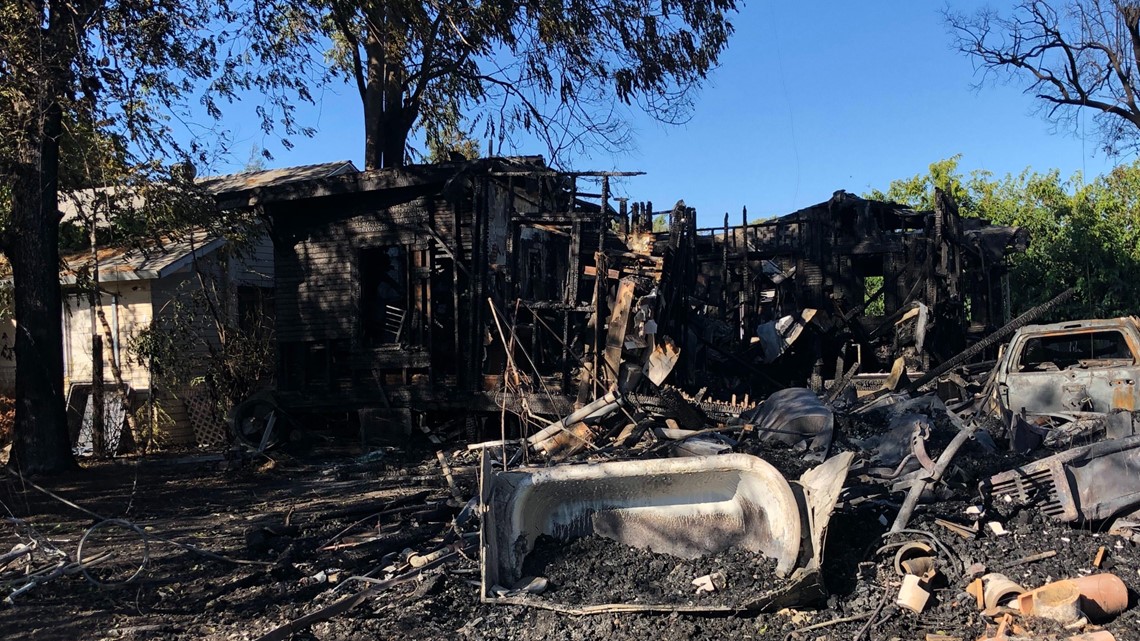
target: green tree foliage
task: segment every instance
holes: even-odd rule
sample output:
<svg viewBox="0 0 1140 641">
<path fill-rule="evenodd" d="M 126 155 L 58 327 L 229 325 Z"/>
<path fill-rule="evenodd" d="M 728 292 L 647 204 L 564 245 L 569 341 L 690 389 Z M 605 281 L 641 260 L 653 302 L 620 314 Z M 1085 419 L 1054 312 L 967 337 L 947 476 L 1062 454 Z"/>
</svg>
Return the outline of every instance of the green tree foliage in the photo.
<svg viewBox="0 0 1140 641">
<path fill-rule="evenodd" d="M 1056 169 L 1042 174 L 1029 170 L 999 178 L 986 171 L 975 171 L 965 176 L 958 168 L 959 156 L 933 163 L 927 173 L 892 182 L 885 192 L 874 190 L 867 197 L 903 203 L 920 209 L 929 209 L 935 186 L 953 195 L 964 215 L 985 218 L 997 224 L 1021 226 L 1030 232 L 1030 247 L 1025 254 L 1013 256 L 1010 289 L 1014 315 L 1046 300 L 1070 286 L 1077 286 L 1079 295 L 1055 313 L 1055 320 L 1084 317 L 1110 317 L 1140 313 L 1140 251 L 1140 161 L 1120 167 L 1087 183 L 1079 172 L 1065 180 Z"/>
<path fill-rule="evenodd" d="M 442 163 L 461 159 L 468 160 L 473 160 L 480 157 L 480 150 L 478 141 L 472 137 L 471 132 L 463 128 L 462 118 L 453 109 L 442 115 L 437 114 L 423 118 L 425 125 L 425 133 L 428 149 L 428 163 Z"/>
<path fill-rule="evenodd" d="M 884 276 L 870 276 L 865 278 L 865 314 L 872 316 L 883 316 L 885 313 L 885 306 L 884 297 L 880 295 L 873 298 L 874 294 L 883 287 L 884 281 Z"/>
<path fill-rule="evenodd" d="M 283 34 L 279 39 L 312 56 L 328 38 L 333 41 L 331 73 L 355 85 L 361 97 L 365 119 L 365 167 L 399 166 L 404 163 L 409 134 L 419 126 L 430 140 L 462 116 L 470 123 L 460 131 L 482 125 L 487 138 L 501 143 L 523 130 L 544 140 L 553 159 L 569 151 L 598 146 L 609 149 L 628 144 L 628 129 L 616 104 L 636 105 L 664 122 L 686 121 L 695 91 L 715 66 L 733 30 L 727 16 L 736 11 L 736 0 L 697 0 L 677 4 L 661 0 L 541 1 L 490 0 L 478 3 L 454 0 L 311 0 L 302 11 L 295 3 L 279 2 Z"/>
</svg>

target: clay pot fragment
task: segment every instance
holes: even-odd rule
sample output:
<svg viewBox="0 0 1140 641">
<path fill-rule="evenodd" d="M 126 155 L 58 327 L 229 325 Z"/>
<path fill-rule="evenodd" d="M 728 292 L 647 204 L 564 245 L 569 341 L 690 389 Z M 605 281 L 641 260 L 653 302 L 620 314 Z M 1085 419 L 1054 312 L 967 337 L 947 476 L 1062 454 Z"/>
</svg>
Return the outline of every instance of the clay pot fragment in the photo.
<svg viewBox="0 0 1140 641">
<path fill-rule="evenodd" d="M 1056 581 L 1019 596 L 1019 605 L 1023 614 L 1048 618 L 1064 622 L 1070 622 L 1083 614 L 1092 622 L 1097 623 L 1108 620 L 1124 611 L 1128 605 L 1128 590 L 1122 580 L 1110 573 L 1101 573 L 1069 580 Z M 1070 607 L 1067 602 L 1070 589 L 1078 594 L 1076 606 L 1078 613 L 1075 617 L 1065 620 L 1056 616 L 1067 617 Z M 1059 606 L 1062 610 L 1054 610 L 1054 606 Z M 1059 602 L 1063 596 L 1066 603 Z"/>
<path fill-rule="evenodd" d="M 903 576 L 910 574 L 922 576 L 934 568 L 934 551 L 930 545 L 920 541 L 913 541 L 903 544 L 897 551 L 894 558 L 894 569 L 898 575 Z"/>
<path fill-rule="evenodd" d="M 899 594 L 896 600 L 897 605 L 917 613 L 921 613 L 924 609 L 930 597 L 929 585 L 928 580 L 924 581 L 923 577 L 911 574 L 907 574 L 904 578 Z"/>
<path fill-rule="evenodd" d="M 1128 606 L 1128 588 L 1121 579 L 1112 573 L 1100 573 L 1079 578 L 1073 580 L 1080 594 L 1081 600 L 1081 611 L 1094 623 L 1102 622 L 1112 618 L 1124 611 Z"/>
<path fill-rule="evenodd" d="M 1032 603 L 1031 614 L 1037 617 L 1049 619 L 1065 624 L 1071 623 L 1080 618 L 1080 592 L 1073 581 L 1058 581 L 1046 585 L 1032 592 L 1031 599 L 1025 599 Z"/>
<path fill-rule="evenodd" d="M 997 573 L 992 573 L 982 576 L 984 603 L 986 610 L 994 610 L 1001 606 L 1006 605 L 1010 602 L 1026 592 L 1025 588 L 1015 583 L 1004 575 Z"/>
</svg>

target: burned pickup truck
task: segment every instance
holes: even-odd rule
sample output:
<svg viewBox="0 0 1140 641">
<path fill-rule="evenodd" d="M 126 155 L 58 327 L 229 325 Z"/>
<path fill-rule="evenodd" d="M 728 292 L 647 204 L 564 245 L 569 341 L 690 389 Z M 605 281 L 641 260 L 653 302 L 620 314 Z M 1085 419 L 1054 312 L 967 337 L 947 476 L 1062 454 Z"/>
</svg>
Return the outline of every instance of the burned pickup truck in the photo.
<svg viewBox="0 0 1140 641">
<path fill-rule="evenodd" d="M 1105 413 L 1118 409 L 1134 411 L 1138 404 L 1137 380 L 1140 375 L 1140 319 L 1132 316 L 1118 319 L 1084 320 L 1045 325 L 1029 325 L 1017 331 L 1002 354 L 996 367 L 995 395 L 1002 408 L 1015 414 L 1076 416 L 1088 412 Z"/>
<path fill-rule="evenodd" d="M 1040 504 L 1045 513 L 1061 521 L 1091 521 L 1109 518 L 1140 507 L 1140 436 L 1136 436 L 1137 380 L 1140 375 L 1140 318 L 1086 320 L 1024 327 L 1015 334 L 1001 356 L 993 376 L 995 409 L 1008 419 L 1011 448 L 1024 453 L 1044 446 L 1060 453 L 1031 462 L 992 477 L 986 485 L 995 498 L 1009 502 Z"/>
</svg>

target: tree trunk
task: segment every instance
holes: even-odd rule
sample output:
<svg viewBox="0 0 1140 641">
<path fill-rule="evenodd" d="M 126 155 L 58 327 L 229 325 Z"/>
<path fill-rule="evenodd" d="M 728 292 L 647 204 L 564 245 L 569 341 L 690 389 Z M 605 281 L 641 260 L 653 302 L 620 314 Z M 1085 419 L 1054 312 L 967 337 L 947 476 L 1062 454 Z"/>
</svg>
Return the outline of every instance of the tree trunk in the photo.
<svg viewBox="0 0 1140 641">
<path fill-rule="evenodd" d="M 59 139 L 62 129 L 62 111 L 47 87 L 41 87 L 30 119 L 28 136 L 20 153 L 20 166 L 12 185 L 12 237 L 16 239 L 7 250 L 12 269 L 16 330 L 15 349 L 16 353 L 14 442 L 10 465 L 26 474 L 52 473 L 74 468 L 64 404 L 63 378 L 62 317 L 58 240 L 59 226 L 58 197 Z"/>
<path fill-rule="evenodd" d="M 379 169 L 385 166 L 384 142 L 385 134 L 385 89 L 384 74 L 385 58 L 383 45 L 375 31 L 370 30 L 365 41 L 365 68 L 363 104 L 365 127 L 365 170 Z"/>
<path fill-rule="evenodd" d="M 105 395 L 103 345 L 102 335 L 93 332 L 91 339 L 92 355 L 92 383 L 90 401 L 92 411 L 91 420 L 91 432 L 92 454 L 95 458 L 104 458 L 107 454 L 107 436 L 105 420 Z"/>
<path fill-rule="evenodd" d="M 369 170 L 404 166 L 407 141 L 414 119 L 409 120 L 405 115 L 405 110 L 398 107 L 394 109 L 370 103 L 385 92 L 376 89 L 370 84 L 366 92 L 365 105 L 365 168 Z"/>
<path fill-rule="evenodd" d="M 404 165 L 406 144 L 411 122 L 406 122 L 404 96 L 404 69 L 402 60 L 398 60 L 386 66 L 383 85 L 385 109 L 383 126 L 385 136 L 382 143 L 385 167 L 400 167 Z"/>
<path fill-rule="evenodd" d="M 383 122 L 384 118 L 384 111 L 382 83 L 372 81 L 372 71 L 373 63 L 369 60 L 369 80 L 366 86 L 364 99 L 365 141 L 365 169 L 370 171 L 384 167 L 384 152 L 383 148 L 384 132 Z"/>
<path fill-rule="evenodd" d="M 365 169 L 370 170 L 404 166 L 407 139 L 416 114 L 404 106 L 404 71 L 402 58 L 389 62 L 381 33 L 376 30 L 369 30 L 364 43 L 364 85 L 363 102 L 365 126 Z M 383 19 L 386 23 L 391 18 L 385 14 Z"/>
<path fill-rule="evenodd" d="M 404 165 L 404 158 L 406 149 L 407 139 L 410 132 L 410 124 L 406 124 L 402 108 L 387 110 L 384 124 L 385 133 L 382 143 L 385 167 L 400 167 Z"/>
<path fill-rule="evenodd" d="M 97 321 L 101 313 L 99 283 L 99 263 L 97 237 L 97 213 L 93 210 L 91 214 L 89 235 L 92 261 L 92 282 L 88 297 L 90 311 L 92 370 L 91 369 L 92 383 L 90 401 L 92 411 L 91 418 L 91 433 L 92 453 L 95 458 L 103 458 L 106 454 L 105 400 L 103 344 Z"/>
</svg>

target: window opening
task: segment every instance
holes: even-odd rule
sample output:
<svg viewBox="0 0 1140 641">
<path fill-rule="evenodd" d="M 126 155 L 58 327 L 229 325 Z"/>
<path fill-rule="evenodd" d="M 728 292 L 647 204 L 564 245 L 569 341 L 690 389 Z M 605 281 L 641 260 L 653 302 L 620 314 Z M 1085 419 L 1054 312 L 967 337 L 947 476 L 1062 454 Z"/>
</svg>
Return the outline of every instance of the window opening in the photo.
<svg viewBox="0 0 1140 641">
<path fill-rule="evenodd" d="M 1063 335 L 1034 337 L 1029 339 L 1025 344 L 1019 364 L 1019 371 L 1056 371 L 1079 368 L 1109 367 L 1133 364 L 1135 360 L 1122 333 L 1118 331 L 1100 331 Z"/>
<path fill-rule="evenodd" d="M 362 332 L 366 341 L 372 344 L 398 344 L 404 339 L 408 321 L 409 298 L 407 250 L 400 246 L 389 246 L 361 250 L 361 288 Z"/>
</svg>

